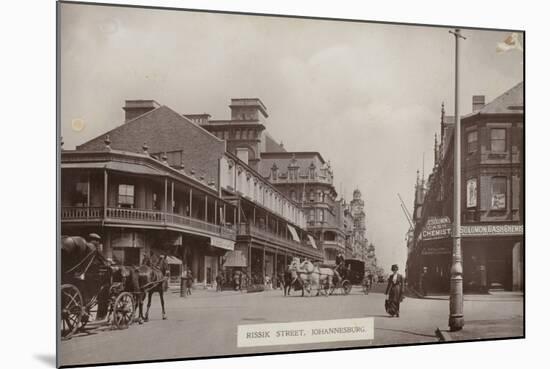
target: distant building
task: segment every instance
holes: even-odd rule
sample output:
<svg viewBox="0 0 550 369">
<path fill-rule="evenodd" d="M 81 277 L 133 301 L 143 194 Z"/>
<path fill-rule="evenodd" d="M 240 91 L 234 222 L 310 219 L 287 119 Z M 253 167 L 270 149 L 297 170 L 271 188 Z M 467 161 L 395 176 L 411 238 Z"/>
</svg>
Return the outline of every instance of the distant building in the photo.
<svg viewBox="0 0 550 369">
<path fill-rule="evenodd" d="M 276 187 L 302 208 L 307 218 L 307 229 L 314 234 L 322 246 L 325 262 L 332 263 L 339 251 L 347 256 L 351 256 L 351 245 L 346 246 L 349 235 L 344 226 L 344 217 L 342 205 L 337 198 L 337 193 L 333 184 L 333 173 L 329 163 L 324 160 L 320 153 L 314 152 L 262 152 L 260 172 Z"/>
<path fill-rule="evenodd" d="M 364 210 L 365 204 L 361 197 L 362 196 L 360 191 L 357 188 L 353 193 L 353 198 L 349 205 L 351 217 L 353 221 L 352 236 L 353 242 L 352 246 L 353 250 L 353 257 L 366 261 L 368 260 L 368 255 L 369 251 L 367 248 L 366 227 L 366 216 Z M 374 245 L 372 249 L 372 254 L 374 254 Z"/>
<path fill-rule="evenodd" d="M 489 289 L 522 290 L 524 286 L 523 266 L 524 174 L 524 118 L 523 83 L 520 83 L 486 105 L 484 96 L 473 96 L 473 112 L 461 118 L 461 136 L 462 192 L 461 197 L 463 273 L 465 291 L 485 291 Z M 453 221 L 453 183 L 454 137 L 454 118 L 446 116 L 442 107 L 441 124 L 441 142 L 434 145 L 435 166 L 427 181 L 417 179 L 413 217 L 415 225 L 413 247 L 408 257 L 407 268 L 409 279 L 414 285 L 419 285 L 421 278 L 425 281 L 424 287 L 431 291 L 448 291 L 449 287 L 452 243 L 451 237 L 451 225 Z"/>
</svg>

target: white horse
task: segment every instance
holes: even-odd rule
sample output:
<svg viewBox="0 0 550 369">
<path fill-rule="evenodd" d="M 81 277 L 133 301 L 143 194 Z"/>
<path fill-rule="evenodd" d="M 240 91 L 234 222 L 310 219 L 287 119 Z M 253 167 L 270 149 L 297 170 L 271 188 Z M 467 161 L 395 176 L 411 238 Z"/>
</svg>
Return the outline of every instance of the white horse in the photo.
<svg viewBox="0 0 550 369">
<path fill-rule="evenodd" d="M 301 264 L 299 258 L 293 258 L 292 263 L 288 266 L 293 278 L 292 283 L 298 278 L 302 281 L 303 287 L 310 295 L 312 288 L 317 288 L 317 296 L 322 290 L 327 295 L 332 288 L 334 276 L 338 274 L 333 269 L 327 268 L 321 268 L 317 265 L 314 265 L 311 261 L 305 260 Z"/>
</svg>

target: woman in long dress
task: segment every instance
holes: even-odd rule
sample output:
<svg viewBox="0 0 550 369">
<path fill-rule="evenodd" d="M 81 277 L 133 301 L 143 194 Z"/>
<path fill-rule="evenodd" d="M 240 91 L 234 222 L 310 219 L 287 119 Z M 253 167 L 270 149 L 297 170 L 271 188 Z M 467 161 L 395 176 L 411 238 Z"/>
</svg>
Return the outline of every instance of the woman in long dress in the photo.
<svg viewBox="0 0 550 369">
<path fill-rule="evenodd" d="M 399 317 L 400 304 L 403 298 L 403 279 L 402 275 L 398 274 L 398 266 L 395 264 L 391 266 L 392 274 L 388 279 L 388 282 L 385 294 L 386 296 L 385 306 L 387 313 L 393 316 Z"/>
</svg>

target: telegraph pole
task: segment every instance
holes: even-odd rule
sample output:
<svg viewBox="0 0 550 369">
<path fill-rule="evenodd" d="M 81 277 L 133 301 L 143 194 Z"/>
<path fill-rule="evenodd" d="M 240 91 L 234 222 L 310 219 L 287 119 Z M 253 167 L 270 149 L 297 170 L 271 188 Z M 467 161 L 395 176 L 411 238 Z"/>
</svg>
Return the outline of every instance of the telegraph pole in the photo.
<svg viewBox="0 0 550 369">
<path fill-rule="evenodd" d="M 462 329 L 464 324 L 463 311 L 463 271 L 461 245 L 461 132 L 459 110 L 459 49 L 460 39 L 466 39 L 461 34 L 459 28 L 448 32 L 455 36 L 455 121 L 454 162 L 454 212 L 452 261 L 450 287 L 450 304 L 449 325 L 450 331 L 457 331 Z"/>
</svg>

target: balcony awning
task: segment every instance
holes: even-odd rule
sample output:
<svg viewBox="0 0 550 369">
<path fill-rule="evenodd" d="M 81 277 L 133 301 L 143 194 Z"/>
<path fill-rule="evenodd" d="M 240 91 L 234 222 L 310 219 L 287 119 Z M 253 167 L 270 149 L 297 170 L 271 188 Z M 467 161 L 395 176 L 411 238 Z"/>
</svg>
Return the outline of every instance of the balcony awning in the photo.
<svg viewBox="0 0 550 369">
<path fill-rule="evenodd" d="M 317 249 L 316 243 L 314 238 L 312 238 L 314 237 L 308 234 L 307 236 L 313 248 Z"/>
<path fill-rule="evenodd" d="M 143 165 L 132 163 L 112 162 L 101 162 L 81 163 L 83 162 L 75 163 L 62 163 L 61 166 L 62 169 L 105 169 L 123 172 L 136 174 L 155 175 L 160 175 L 164 173 L 151 167 Z"/>
<path fill-rule="evenodd" d="M 296 230 L 294 227 L 288 224 L 286 225 L 291 233 L 292 237 L 295 242 L 300 242 L 300 239 Z"/>
</svg>

